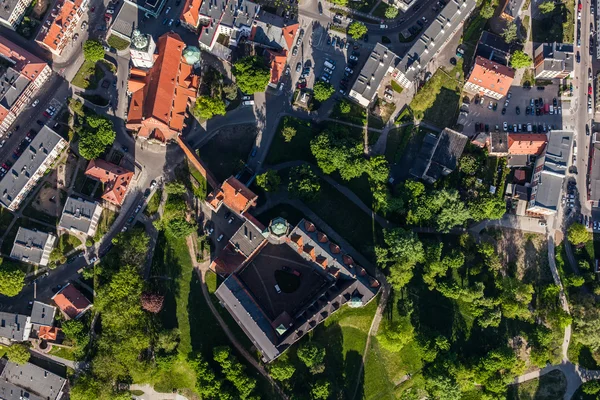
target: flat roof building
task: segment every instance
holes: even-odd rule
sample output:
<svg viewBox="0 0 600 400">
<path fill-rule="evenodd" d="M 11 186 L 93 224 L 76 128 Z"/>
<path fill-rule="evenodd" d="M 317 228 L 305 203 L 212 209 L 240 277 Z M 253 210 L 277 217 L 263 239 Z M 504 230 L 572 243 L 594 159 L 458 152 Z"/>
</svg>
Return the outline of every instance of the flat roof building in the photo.
<svg viewBox="0 0 600 400">
<path fill-rule="evenodd" d="M 65 203 L 58 228 L 61 229 L 88 236 L 94 236 L 100 216 L 102 212 L 102 207 L 96 202 L 89 201 L 84 199 L 70 196 Z"/>
<path fill-rule="evenodd" d="M 112 23 L 110 29 L 110 33 L 130 42 L 134 31 L 140 29 L 140 23 L 142 16 L 140 15 L 140 11 L 136 5 L 126 1 L 122 5 L 118 13 Z"/>
<path fill-rule="evenodd" d="M 33 306 L 31 313 L 31 322 L 35 327 L 35 325 L 42 326 L 53 326 L 56 313 L 56 307 L 38 301 L 34 301 Z"/>
<path fill-rule="evenodd" d="M 17 364 L 0 358 L 0 398 L 4 400 L 57 400 L 62 397 L 66 379 L 29 362 L 23 365 Z"/>
<path fill-rule="evenodd" d="M 22 227 L 19 227 L 10 256 L 11 258 L 36 265 L 46 266 L 49 260 L 50 254 L 54 246 L 56 240 L 56 236 L 50 233 L 27 229 Z"/>
<path fill-rule="evenodd" d="M 507 66 L 510 58 L 510 47 L 501 36 L 496 35 L 487 31 L 483 31 L 478 42 L 475 54 L 476 56 L 480 56 L 486 59 L 491 60 L 500 64 Z"/>
<path fill-rule="evenodd" d="M 141 12 L 146 13 L 148 17 L 152 17 L 157 18 L 162 11 L 164 7 L 166 0 L 125 0 L 125 3 L 137 7 Z"/>
<path fill-rule="evenodd" d="M 564 44 L 556 43 L 547 43 L 541 44 L 534 50 L 534 66 L 536 79 L 563 79 L 573 74 L 575 61 L 573 44 Z"/>
<path fill-rule="evenodd" d="M 438 136 L 428 133 L 423 140 L 421 149 L 413 166 L 410 170 L 410 174 L 429 183 L 433 183 L 442 177 L 451 173 L 457 166 L 465 146 L 468 141 L 468 137 L 446 127 Z"/>
<path fill-rule="evenodd" d="M 15 30 L 22 20 L 24 15 L 27 8 L 30 4 L 32 0 L 2 0 L 0 3 L 0 24 L 1 24 L 13 30 Z"/>
<path fill-rule="evenodd" d="M 32 140 L 14 164 L 0 181 L 0 204 L 4 207 L 12 211 L 16 210 L 29 193 L 36 185 L 39 180 L 44 176 L 45 171 L 51 167 L 68 143 L 59 135 L 47 126 L 43 126 L 39 132 Z"/>
</svg>

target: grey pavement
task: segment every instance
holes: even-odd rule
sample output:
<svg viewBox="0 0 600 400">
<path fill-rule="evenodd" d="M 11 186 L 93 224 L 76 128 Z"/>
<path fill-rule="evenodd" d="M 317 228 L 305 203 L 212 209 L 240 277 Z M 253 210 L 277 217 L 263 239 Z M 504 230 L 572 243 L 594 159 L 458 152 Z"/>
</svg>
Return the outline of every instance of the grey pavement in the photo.
<svg viewBox="0 0 600 400">
<path fill-rule="evenodd" d="M 132 395 L 133 399 L 144 400 L 187 400 L 186 397 L 177 393 L 165 393 L 157 392 L 151 385 L 147 384 L 133 384 L 129 386 L 129 391 L 139 390 L 145 393 L 141 396 Z"/>
</svg>

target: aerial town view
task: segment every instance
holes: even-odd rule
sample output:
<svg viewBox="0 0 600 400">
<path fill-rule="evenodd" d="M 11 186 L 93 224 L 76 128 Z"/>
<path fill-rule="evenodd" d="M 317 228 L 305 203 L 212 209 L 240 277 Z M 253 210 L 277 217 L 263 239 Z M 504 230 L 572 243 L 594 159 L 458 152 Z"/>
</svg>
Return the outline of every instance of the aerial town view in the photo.
<svg viewBox="0 0 600 400">
<path fill-rule="evenodd" d="M 600 400 L 600 0 L 0 0 L 0 400 L 501 400 Z"/>
</svg>

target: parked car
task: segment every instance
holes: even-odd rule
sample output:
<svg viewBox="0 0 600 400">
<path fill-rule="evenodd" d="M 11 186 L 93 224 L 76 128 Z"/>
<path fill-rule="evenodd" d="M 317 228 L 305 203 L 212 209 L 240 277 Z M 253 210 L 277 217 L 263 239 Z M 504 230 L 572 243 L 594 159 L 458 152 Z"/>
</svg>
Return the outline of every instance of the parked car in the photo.
<svg viewBox="0 0 600 400">
<path fill-rule="evenodd" d="M 165 11 L 165 14 L 168 14 L 170 12 L 171 8 L 172 7 L 167 7 Z"/>
<path fill-rule="evenodd" d="M 302 68 L 302 63 L 300 62 L 298 62 L 296 66 L 296 72 L 301 72 Z"/>
</svg>

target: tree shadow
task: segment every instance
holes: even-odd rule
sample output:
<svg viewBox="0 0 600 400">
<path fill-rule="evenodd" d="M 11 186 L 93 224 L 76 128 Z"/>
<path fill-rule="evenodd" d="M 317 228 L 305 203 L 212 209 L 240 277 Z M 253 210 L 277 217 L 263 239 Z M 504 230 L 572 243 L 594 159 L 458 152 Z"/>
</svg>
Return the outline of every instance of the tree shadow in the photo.
<svg viewBox="0 0 600 400">
<path fill-rule="evenodd" d="M 180 288 L 179 289 L 178 277 L 181 272 L 181 267 L 176 259 L 173 251 L 170 247 L 163 231 L 160 231 L 157 238 L 150 275 L 150 285 L 156 292 L 164 296 L 164 301 L 163 308 L 159 314 L 159 317 L 163 325 L 164 329 L 171 329 L 178 328 L 178 324 L 176 311 L 177 305 L 177 298 Z"/>
</svg>

